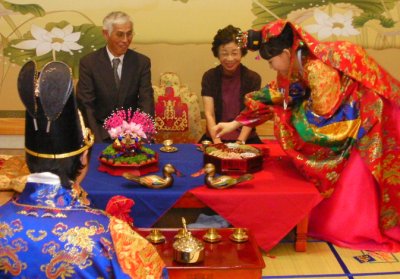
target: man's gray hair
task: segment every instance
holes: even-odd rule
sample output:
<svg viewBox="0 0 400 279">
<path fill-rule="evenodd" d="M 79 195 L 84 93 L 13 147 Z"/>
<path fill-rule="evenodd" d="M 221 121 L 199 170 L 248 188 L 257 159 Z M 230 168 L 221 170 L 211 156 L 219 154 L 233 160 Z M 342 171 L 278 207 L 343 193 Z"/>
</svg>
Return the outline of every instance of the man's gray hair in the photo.
<svg viewBox="0 0 400 279">
<path fill-rule="evenodd" d="M 112 26 L 115 24 L 124 24 L 128 22 L 132 23 L 133 26 L 133 23 L 129 15 L 121 11 L 116 11 L 109 13 L 103 20 L 103 30 L 109 31 L 108 32 L 110 35 L 114 27 Z"/>
</svg>

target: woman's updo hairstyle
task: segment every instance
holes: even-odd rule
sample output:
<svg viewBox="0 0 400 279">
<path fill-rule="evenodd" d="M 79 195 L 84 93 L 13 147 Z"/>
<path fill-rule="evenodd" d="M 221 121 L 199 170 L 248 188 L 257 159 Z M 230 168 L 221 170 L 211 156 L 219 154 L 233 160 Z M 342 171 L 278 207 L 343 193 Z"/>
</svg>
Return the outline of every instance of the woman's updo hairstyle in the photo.
<svg viewBox="0 0 400 279">
<path fill-rule="evenodd" d="M 214 56 L 217 58 L 219 57 L 219 47 L 222 45 L 228 44 L 232 42 L 236 43 L 236 44 L 240 45 L 238 41 L 242 33 L 240 28 L 235 27 L 231 25 L 229 25 L 222 29 L 219 29 L 217 33 L 214 37 L 211 50 L 212 50 Z M 244 57 L 247 53 L 247 49 L 242 47 L 240 48 L 242 57 Z"/>
<path fill-rule="evenodd" d="M 290 25 L 291 24 L 286 24 L 284 28 L 280 34 L 278 36 L 269 38 L 267 42 L 265 42 L 261 43 L 259 51 L 260 55 L 263 59 L 268 60 L 275 56 L 276 56 L 282 53 L 284 49 L 289 49 L 292 47 L 293 43 L 293 31 Z"/>
</svg>

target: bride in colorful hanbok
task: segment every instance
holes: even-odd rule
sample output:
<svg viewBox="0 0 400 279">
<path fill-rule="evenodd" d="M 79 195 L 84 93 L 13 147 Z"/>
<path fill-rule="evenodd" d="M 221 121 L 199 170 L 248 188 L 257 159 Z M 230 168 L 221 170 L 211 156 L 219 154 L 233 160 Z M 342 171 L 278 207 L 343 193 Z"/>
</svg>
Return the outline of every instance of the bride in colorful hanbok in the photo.
<svg viewBox="0 0 400 279">
<path fill-rule="evenodd" d="M 319 42 L 295 24 L 283 20 L 279 20 L 266 25 L 259 31 L 249 30 L 242 39 L 249 49 L 259 50 L 261 57 L 267 60 L 271 68 L 277 71 L 277 79 L 259 91 L 248 93 L 245 100 L 246 108 L 234 121 L 219 123 L 213 129 L 220 136 L 243 125 L 253 127 L 269 120 L 274 120 L 274 131 L 276 138 L 295 165 L 307 179 L 313 182 L 325 198 L 310 214 L 309 235 L 340 246 L 361 249 L 392 251 L 400 251 L 400 123 L 400 83 L 387 72 L 360 47 L 348 42 Z"/>
</svg>

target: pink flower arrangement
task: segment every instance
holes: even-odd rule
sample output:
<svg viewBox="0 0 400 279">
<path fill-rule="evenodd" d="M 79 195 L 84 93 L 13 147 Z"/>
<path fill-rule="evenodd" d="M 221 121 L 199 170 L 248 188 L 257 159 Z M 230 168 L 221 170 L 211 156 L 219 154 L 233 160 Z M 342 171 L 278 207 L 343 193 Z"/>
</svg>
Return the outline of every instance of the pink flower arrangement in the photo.
<svg viewBox="0 0 400 279">
<path fill-rule="evenodd" d="M 137 139 L 139 140 L 143 139 L 150 140 L 152 136 L 156 133 L 155 124 L 153 119 L 150 115 L 139 110 L 139 109 L 133 112 L 131 108 L 127 109 L 120 109 L 113 112 L 105 121 L 103 127 L 107 130 L 109 134 L 112 139 L 121 138 L 128 136 L 133 139 Z"/>
</svg>

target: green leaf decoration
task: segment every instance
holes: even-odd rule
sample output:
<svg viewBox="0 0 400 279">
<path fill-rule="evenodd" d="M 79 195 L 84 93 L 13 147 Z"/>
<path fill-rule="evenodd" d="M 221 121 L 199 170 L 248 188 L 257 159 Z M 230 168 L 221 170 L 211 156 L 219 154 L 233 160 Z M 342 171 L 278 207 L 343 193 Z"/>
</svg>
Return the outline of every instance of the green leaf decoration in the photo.
<svg viewBox="0 0 400 279">
<path fill-rule="evenodd" d="M 80 59 L 87 54 L 104 46 L 105 42 L 102 32 L 102 27 L 91 24 L 83 24 L 79 26 L 73 26 L 73 32 L 81 32 L 81 36 L 76 43 L 84 47 L 79 50 L 72 50 L 72 55 L 68 52 L 60 51 L 56 53 L 56 60 L 65 62 L 67 64 L 71 67 L 74 79 L 78 77 Z M 24 40 L 30 40 L 34 39 L 29 31 L 24 34 L 22 39 L 17 39 L 11 40 L 3 52 L 5 56 L 9 57 L 10 61 L 21 66 L 30 60 L 35 60 L 40 70 L 46 63 L 47 63 L 53 60 L 52 51 L 40 56 L 36 56 L 36 49 L 27 50 L 19 49 L 13 46 Z M 63 21 L 56 23 L 53 22 L 46 24 L 45 29 L 49 32 L 53 27 L 63 28 L 69 24 L 67 21 Z"/>
<path fill-rule="evenodd" d="M 15 4 L 5 1 L 0 1 L 1 4 L 7 9 L 20 13 L 24 15 L 27 14 L 31 14 L 35 16 L 40 17 L 44 16 L 46 13 L 44 9 L 40 6 L 36 4 Z"/>
<path fill-rule="evenodd" d="M 381 14 L 386 12 L 389 10 L 393 9 L 398 1 L 399 0 L 382 0 L 378 1 L 374 0 L 353 0 L 351 1 L 333 1 L 331 2 L 338 3 L 348 3 L 358 7 L 366 13 L 377 14 Z"/>
<path fill-rule="evenodd" d="M 353 18 L 353 25 L 355 28 L 359 28 L 363 27 L 365 23 L 371 20 L 378 20 L 382 26 L 386 28 L 390 28 L 394 27 L 396 22 L 393 20 L 389 18 L 387 18 L 381 15 L 366 13 L 364 13 L 361 15 Z"/>
<path fill-rule="evenodd" d="M 331 4 L 347 3 L 357 7 L 367 14 L 373 14 L 375 19 L 379 18 L 383 26 L 387 27 L 391 27 L 391 20 L 386 17 L 389 10 L 393 9 L 398 1 L 399 0 L 383 0 L 379 1 L 373 0 L 351 0 L 347 1 L 339 0 L 320 0 L 316 1 L 300 0 L 292 1 L 294 0 L 260 0 L 252 2 L 252 11 L 256 18 L 253 22 L 253 29 L 259 29 L 267 23 L 275 20 L 279 18 L 285 19 L 289 13 L 297 10 L 322 7 Z M 366 17 L 364 17 L 359 19 L 358 24 L 363 24 L 356 27 L 362 27 L 366 22 Z"/>
</svg>

